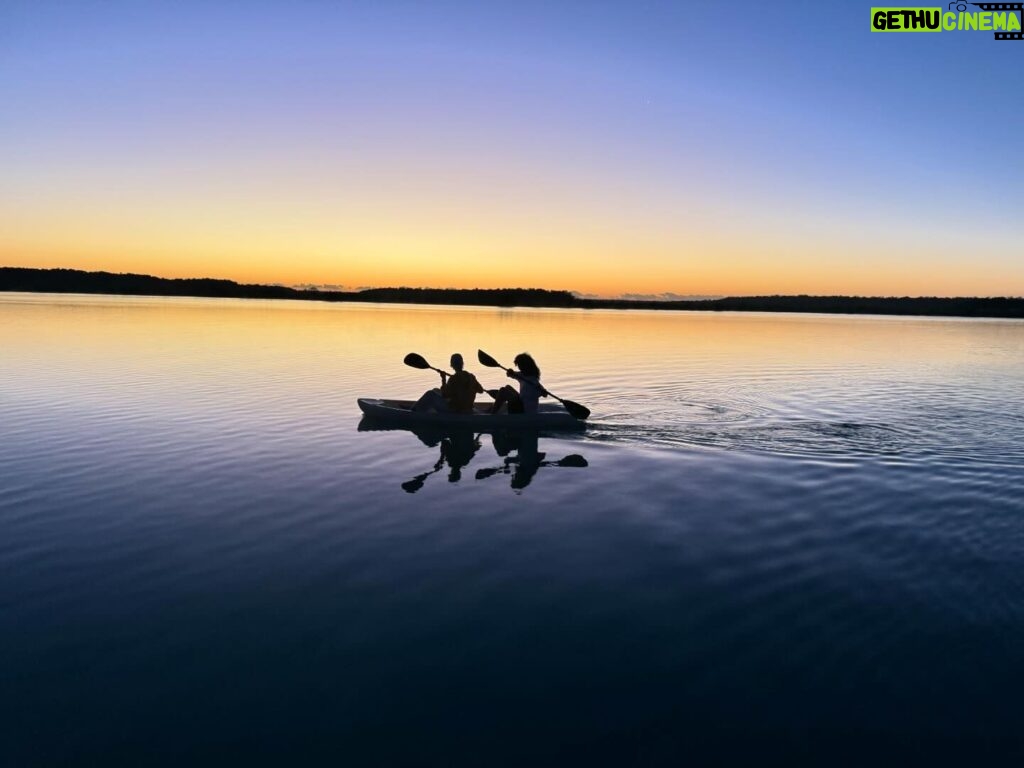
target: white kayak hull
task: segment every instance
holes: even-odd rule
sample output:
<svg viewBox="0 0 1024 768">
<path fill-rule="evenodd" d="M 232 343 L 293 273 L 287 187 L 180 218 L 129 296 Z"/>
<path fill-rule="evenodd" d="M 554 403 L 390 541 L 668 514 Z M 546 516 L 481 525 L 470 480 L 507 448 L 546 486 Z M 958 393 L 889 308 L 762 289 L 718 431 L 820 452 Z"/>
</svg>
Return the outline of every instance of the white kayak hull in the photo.
<svg viewBox="0 0 1024 768">
<path fill-rule="evenodd" d="M 586 428 L 586 422 L 575 418 L 560 405 L 541 404 L 536 414 L 491 414 L 489 403 L 476 403 L 473 413 L 462 414 L 438 412 L 422 412 L 410 410 L 415 401 L 370 398 L 359 398 L 357 402 L 362 412 L 372 419 L 397 425 L 413 427 L 418 425 L 452 427 L 462 426 L 479 431 L 522 428 L 539 429 L 578 430 Z"/>
</svg>

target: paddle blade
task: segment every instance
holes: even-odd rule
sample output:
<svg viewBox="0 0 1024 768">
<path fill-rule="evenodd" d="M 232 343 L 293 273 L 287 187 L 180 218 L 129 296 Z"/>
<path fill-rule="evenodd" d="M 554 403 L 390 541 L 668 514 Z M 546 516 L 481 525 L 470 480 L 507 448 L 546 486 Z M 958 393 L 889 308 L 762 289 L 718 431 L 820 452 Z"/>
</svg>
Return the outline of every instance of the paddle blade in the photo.
<svg viewBox="0 0 1024 768">
<path fill-rule="evenodd" d="M 429 363 L 420 355 L 416 353 L 410 353 L 405 356 L 403 362 L 407 365 L 419 369 L 429 369 L 430 367 Z"/>
<path fill-rule="evenodd" d="M 503 366 L 482 350 L 478 350 L 478 359 L 481 364 L 488 367 L 492 367 L 503 368 Z"/>
<path fill-rule="evenodd" d="M 589 409 L 582 405 L 573 401 L 567 400 L 561 400 L 562 404 L 573 417 L 581 420 L 585 420 L 590 416 L 591 412 Z"/>
<path fill-rule="evenodd" d="M 496 389 L 488 389 L 484 391 L 494 399 L 497 400 L 500 394 L 500 390 Z"/>
<path fill-rule="evenodd" d="M 554 463 L 559 466 L 566 467 L 576 467 L 581 468 L 589 466 L 588 462 L 582 455 L 576 454 L 570 454 Z"/>
<path fill-rule="evenodd" d="M 402 489 L 406 492 L 411 494 L 417 492 L 423 487 L 427 474 L 421 474 L 401 484 Z"/>
</svg>

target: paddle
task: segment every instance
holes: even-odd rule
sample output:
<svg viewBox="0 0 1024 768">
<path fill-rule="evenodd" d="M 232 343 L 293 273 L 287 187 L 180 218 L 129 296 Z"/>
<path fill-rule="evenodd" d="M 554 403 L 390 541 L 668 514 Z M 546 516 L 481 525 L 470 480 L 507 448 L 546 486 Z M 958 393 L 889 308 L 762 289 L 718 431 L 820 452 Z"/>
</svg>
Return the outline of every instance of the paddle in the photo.
<svg viewBox="0 0 1024 768">
<path fill-rule="evenodd" d="M 407 365 L 422 370 L 433 370 L 447 377 L 452 375 L 450 373 L 434 367 L 429 364 L 424 357 L 416 353 L 410 353 L 405 356 L 403 362 Z M 485 392 L 494 399 L 497 399 L 499 395 L 499 390 L 495 389 L 486 389 Z"/>
<path fill-rule="evenodd" d="M 541 391 L 545 394 L 560 402 L 572 416 L 578 419 L 583 420 L 587 419 L 592 411 L 582 405 L 573 401 L 563 399 L 549 392 L 545 388 L 541 387 Z M 478 359 L 481 364 L 488 367 L 492 367 L 501 368 L 507 372 L 511 372 L 511 369 L 506 368 L 482 350 L 478 350 Z"/>
<path fill-rule="evenodd" d="M 443 378 L 452 375 L 447 372 L 432 366 L 420 355 L 416 353 L 409 353 L 404 358 L 403 362 L 408 366 L 423 370 L 433 370 L 442 375 Z"/>
</svg>

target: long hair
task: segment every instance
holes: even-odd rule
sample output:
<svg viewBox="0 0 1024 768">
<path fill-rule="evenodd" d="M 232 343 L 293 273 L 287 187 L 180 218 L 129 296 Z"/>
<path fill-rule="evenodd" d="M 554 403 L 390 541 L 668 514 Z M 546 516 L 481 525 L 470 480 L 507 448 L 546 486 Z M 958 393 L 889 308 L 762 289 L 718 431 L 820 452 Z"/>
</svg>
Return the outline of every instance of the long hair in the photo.
<svg viewBox="0 0 1024 768">
<path fill-rule="evenodd" d="M 541 371 L 530 354 L 525 352 L 518 355 L 514 358 L 514 363 L 523 374 L 533 377 L 539 380 L 541 376 Z"/>
</svg>

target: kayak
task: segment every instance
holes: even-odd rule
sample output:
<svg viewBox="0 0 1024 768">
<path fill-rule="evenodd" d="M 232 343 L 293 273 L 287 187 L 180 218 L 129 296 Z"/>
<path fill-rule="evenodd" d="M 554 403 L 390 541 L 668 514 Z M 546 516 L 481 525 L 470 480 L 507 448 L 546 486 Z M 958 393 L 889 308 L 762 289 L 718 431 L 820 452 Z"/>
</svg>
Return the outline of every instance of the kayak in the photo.
<svg viewBox="0 0 1024 768">
<path fill-rule="evenodd" d="M 392 424 L 412 427 L 418 425 L 471 427 L 475 430 L 511 429 L 519 428 L 568 430 L 573 429 L 585 429 L 587 423 L 571 415 L 561 405 L 540 404 L 536 414 L 491 414 L 489 403 L 479 403 L 474 406 L 474 412 L 462 414 L 456 413 L 411 411 L 414 401 L 370 398 L 359 398 L 357 402 L 362 412 L 372 419 Z"/>
</svg>

